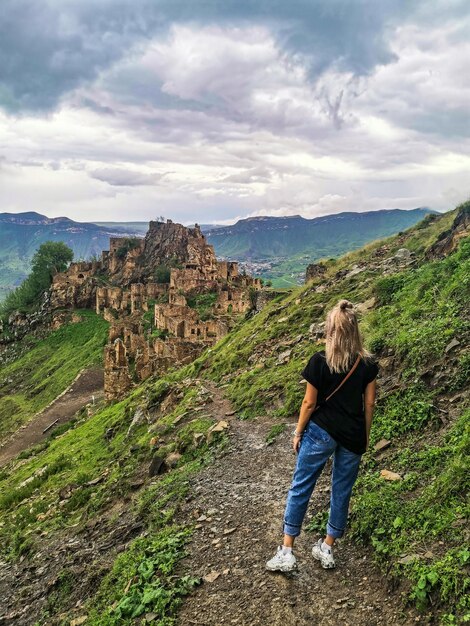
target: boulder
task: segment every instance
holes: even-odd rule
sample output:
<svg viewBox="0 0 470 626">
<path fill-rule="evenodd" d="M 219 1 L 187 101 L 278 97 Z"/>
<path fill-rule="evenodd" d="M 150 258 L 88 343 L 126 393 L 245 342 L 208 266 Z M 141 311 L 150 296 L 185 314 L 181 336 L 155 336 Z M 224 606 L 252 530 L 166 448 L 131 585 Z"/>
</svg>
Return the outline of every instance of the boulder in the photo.
<svg viewBox="0 0 470 626">
<path fill-rule="evenodd" d="M 165 472 L 167 468 L 165 464 L 165 460 L 160 455 L 154 455 L 151 461 L 148 472 L 149 476 L 152 477 L 161 474 Z"/>
<path fill-rule="evenodd" d="M 400 474 L 384 469 L 380 472 L 381 477 L 389 481 L 395 481 L 402 480 L 402 476 Z"/>
<path fill-rule="evenodd" d="M 180 453 L 176 452 L 171 452 L 165 459 L 165 464 L 170 468 L 175 468 L 182 456 Z"/>
</svg>

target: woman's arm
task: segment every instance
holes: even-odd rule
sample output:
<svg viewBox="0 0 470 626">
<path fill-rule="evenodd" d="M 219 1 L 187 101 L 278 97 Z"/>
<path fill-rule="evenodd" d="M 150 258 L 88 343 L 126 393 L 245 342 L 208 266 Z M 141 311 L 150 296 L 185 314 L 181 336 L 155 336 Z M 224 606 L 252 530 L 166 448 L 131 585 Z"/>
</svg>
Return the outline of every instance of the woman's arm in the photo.
<svg viewBox="0 0 470 626">
<path fill-rule="evenodd" d="M 370 433 L 375 405 L 376 393 L 376 381 L 375 379 L 366 386 L 364 394 L 364 398 L 365 420 L 366 424 L 367 446 L 368 448 Z"/>
<path fill-rule="evenodd" d="M 307 382 L 305 394 L 300 410 L 300 412 L 296 428 L 296 434 L 293 440 L 293 448 L 295 452 L 297 452 L 302 434 L 309 419 L 316 405 L 318 392 L 316 388 L 311 384 Z"/>
</svg>

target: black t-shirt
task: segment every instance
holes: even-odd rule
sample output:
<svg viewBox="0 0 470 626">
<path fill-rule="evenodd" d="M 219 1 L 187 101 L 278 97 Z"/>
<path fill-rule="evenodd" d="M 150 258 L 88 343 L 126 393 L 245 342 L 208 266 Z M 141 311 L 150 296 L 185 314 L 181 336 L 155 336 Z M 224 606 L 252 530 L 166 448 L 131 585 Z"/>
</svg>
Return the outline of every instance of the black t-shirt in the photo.
<svg viewBox="0 0 470 626">
<path fill-rule="evenodd" d="M 318 392 L 317 405 L 321 406 L 312 414 L 311 419 L 318 425 L 326 431 L 337 441 L 349 450 L 358 454 L 363 454 L 366 450 L 366 433 L 364 409 L 364 392 L 368 383 L 375 379 L 378 373 L 378 366 L 375 359 L 361 359 L 356 369 L 340 389 L 324 404 L 325 399 L 341 382 L 348 373 L 332 373 L 327 364 L 324 350 L 314 354 L 310 359 L 301 373 L 304 379 L 315 387 Z M 355 363 L 355 358 L 351 366 Z"/>
</svg>

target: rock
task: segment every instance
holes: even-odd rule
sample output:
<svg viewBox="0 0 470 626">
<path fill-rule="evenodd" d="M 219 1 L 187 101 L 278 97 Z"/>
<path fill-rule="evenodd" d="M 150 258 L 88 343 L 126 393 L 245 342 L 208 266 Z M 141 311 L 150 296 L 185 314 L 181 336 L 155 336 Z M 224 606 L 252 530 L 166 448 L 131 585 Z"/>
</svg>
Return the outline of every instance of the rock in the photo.
<svg viewBox="0 0 470 626">
<path fill-rule="evenodd" d="M 324 264 L 320 263 L 312 263 L 307 266 L 306 271 L 305 280 L 306 284 L 310 280 L 321 277 L 325 274 L 327 268 Z"/>
<path fill-rule="evenodd" d="M 168 455 L 165 459 L 165 463 L 168 467 L 173 468 L 177 465 L 182 456 L 181 454 L 177 452 L 173 452 Z"/>
<path fill-rule="evenodd" d="M 71 497 L 72 493 L 78 488 L 78 485 L 74 484 L 70 484 L 62 488 L 59 492 L 59 496 L 61 500 L 65 500 Z"/>
<path fill-rule="evenodd" d="M 148 421 L 147 418 L 146 413 L 145 413 L 143 408 L 139 407 L 136 411 L 127 432 L 126 437 L 129 437 L 131 431 L 146 421 Z"/>
<path fill-rule="evenodd" d="M 163 458 L 155 454 L 152 459 L 149 468 L 148 472 L 150 477 L 152 477 L 162 473 L 166 470 L 165 462 Z"/>
<path fill-rule="evenodd" d="M 214 425 L 209 428 L 206 439 L 209 444 L 213 439 L 215 433 L 219 433 L 222 432 L 228 428 L 229 426 L 228 422 L 224 420 L 220 420 Z"/>
<path fill-rule="evenodd" d="M 386 480 L 393 481 L 402 480 L 402 476 L 399 474 L 385 469 L 380 471 L 380 476 Z"/>
<path fill-rule="evenodd" d="M 188 413 L 187 411 L 177 416 L 173 422 L 173 425 L 175 425 L 179 423 Z"/>
<path fill-rule="evenodd" d="M 381 439 L 374 445 L 374 449 L 377 453 L 386 449 L 391 446 L 391 440 Z"/>
<path fill-rule="evenodd" d="M 225 412 L 225 416 L 232 416 L 236 414 L 236 411 L 234 410 L 229 411 Z"/>
<path fill-rule="evenodd" d="M 203 577 L 203 580 L 206 582 L 212 583 L 213 582 L 220 576 L 220 573 L 216 571 L 211 571 L 211 572 Z"/>
<path fill-rule="evenodd" d="M 149 442 L 149 446 L 152 447 L 156 447 L 154 446 L 158 445 L 158 437 L 152 437 Z"/>
<path fill-rule="evenodd" d="M 223 533 L 225 535 L 229 535 L 236 531 L 238 529 L 235 527 L 231 528 L 229 528 L 224 530 Z"/>
<path fill-rule="evenodd" d="M 420 559 L 418 554 L 411 554 L 409 555 L 405 555 L 398 560 L 398 563 L 404 565 L 408 564 L 416 560 L 416 559 Z"/>
<path fill-rule="evenodd" d="M 446 345 L 445 349 L 445 353 L 447 353 L 451 351 L 454 348 L 460 345 L 460 341 L 455 338 L 454 338 Z"/>
<path fill-rule="evenodd" d="M 204 433 L 193 433 L 193 444 L 196 448 L 202 445 L 202 444 L 205 440 L 206 437 L 205 437 Z"/>
<path fill-rule="evenodd" d="M 117 428 L 115 427 L 109 427 L 105 432 L 104 437 L 106 441 L 110 441 L 113 439 L 117 432 Z"/>
<path fill-rule="evenodd" d="M 309 328 L 309 334 L 314 338 L 318 340 L 324 338 L 325 332 L 325 322 L 319 322 L 321 323 L 315 322 L 317 323 L 312 323 Z"/>
<path fill-rule="evenodd" d="M 284 351 L 279 354 L 276 363 L 279 364 L 283 364 L 289 362 L 292 353 L 292 349 L 289 349 Z"/>
<path fill-rule="evenodd" d="M 397 258 L 405 260 L 409 260 L 410 259 L 412 255 L 410 251 L 406 248 L 402 248 L 398 250 L 397 251 L 394 256 Z"/>
<path fill-rule="evenodd" d="M 376 298 L 374 296 L 361 303 L 357 304 L 355 308 L 359 313 L 363 313 L 375 307 L 376 302 Z"/>
<path fill-rule="evenodd" d="M 70 626 L 80 626 L 86 622 L 87 618 L 86 614 L 85 616 L 81 616 L 74 619 L 70 621 Z"/>
</svg>

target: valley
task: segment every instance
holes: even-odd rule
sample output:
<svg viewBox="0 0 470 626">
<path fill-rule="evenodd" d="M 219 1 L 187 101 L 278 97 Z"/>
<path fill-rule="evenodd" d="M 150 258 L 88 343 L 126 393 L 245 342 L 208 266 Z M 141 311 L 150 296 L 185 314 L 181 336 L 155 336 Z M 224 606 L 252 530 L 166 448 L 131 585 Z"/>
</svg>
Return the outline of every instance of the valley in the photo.
<svg viewBox="0 0 470 626">
<path fill-rule="evenodd" d="M 468 458 L 470 435 L 469 378 L 470 202 L 448 213 L 428 216 L 414 226 L 339 257 L 311 263 L 306 284 L 280 291 L 226 266 L 209 253 L 201 233 L 162 224 L 151 230 L 144 248 L 112 246 L 97 265 L 76 266 L 55 278 L 38 321 L 29 329 L 27 313 L 4 321 L 1 343 L 2 442 L 65 391 L 84 367 L 104 365 L 110 344 L 129 360 L 114 362 L 108 372 L 128 381 L 117 393 L 88 402 L 39 442 L 26 445 L 0 469 L 0 595 L 8 600 L 0 607 L 0 624 L 38 625 L 215 624 L 342 624 L 374 626 L 385 623 L 451 626 L 468 620 Z M 309 549 L 323 529 L 328 505 L 328 475 L 324 477 L 310 505 L 307 527 L 299 544 L 300 572 L 291 578 L 264 572 L 264 563 L 278 543 L 283 503 L 294 463 L 290 434 L 305 390 L 300 371 L 313 352 L 322 348 L 325 312 L 343 296 L 356 303 L 367 345 L 379 358 L 378 398 L 369 451 L 365 454 L 351 504 L 349 530 L 338 546 L 338 570 L 322 571 L 309 557 Z M 158 351 L 175 350 L 192 330 L 221 316 L 229 319 L 226 328 L 185 360 L 172 353 L 162 368 Z M 168 238 L 157 233 L 179 232 L 172 240 L 180 255 L 169 268 Z M 198 318 L 192 321 L 187 309 L 165 316 L 166 305 L 196 310 Z M 166 258 L 166 281 L 154 283 L 155 272 Z M 334 578 L 337 593 L 330 600 L 322 593 Z M 158 285 L 168 302 L 159 302 L 148 285 Z M 240 306 L 228 310 L 228 292 Z M 210 284 L 217 296 L 204 301 Z"/>
</svg>

